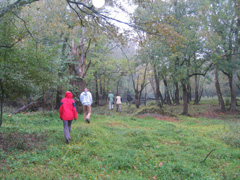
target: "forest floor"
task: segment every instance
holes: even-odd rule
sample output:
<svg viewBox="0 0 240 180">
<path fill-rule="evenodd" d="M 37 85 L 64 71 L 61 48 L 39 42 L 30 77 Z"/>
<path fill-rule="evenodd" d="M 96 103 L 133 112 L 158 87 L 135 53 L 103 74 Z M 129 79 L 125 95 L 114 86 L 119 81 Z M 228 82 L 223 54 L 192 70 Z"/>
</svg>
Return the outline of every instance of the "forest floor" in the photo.
<svg viewBox="0 0 240 180">
<path fill-rule="evenodd" d="M 133 104 L 130 108 L 124 104 L 122 112 L 117 112 L 114 110 L 109 111 L 106 106 L 94 108 L 90 124 L 85 123 L 83 119 L 83 115 L 79 114 L 78 120 L 73 122 L 71 134 L 72 139 L 69 145 L 64 140 L 62 123 L 57 112 L 49 112 L 44 116 L 39 112 L 24 113 L 11 116 L 4 114 L 4 119 L 2 127 L 0 129 L 0 179 L 103 179 L 122 179 L 134 180 L 149 179 L 230 179 L 240 179 L 240 114 L 227 112 L 221 113 L 218 109 L 216 103 L 204 102 L 197 105 L 189 105 L 190 117 L 178 115 L 181 114 L 182 106 L 165 106 L 160 110 L 153 105 L 149 104 L 138 109 L 136 109 Z"/>
</svg>

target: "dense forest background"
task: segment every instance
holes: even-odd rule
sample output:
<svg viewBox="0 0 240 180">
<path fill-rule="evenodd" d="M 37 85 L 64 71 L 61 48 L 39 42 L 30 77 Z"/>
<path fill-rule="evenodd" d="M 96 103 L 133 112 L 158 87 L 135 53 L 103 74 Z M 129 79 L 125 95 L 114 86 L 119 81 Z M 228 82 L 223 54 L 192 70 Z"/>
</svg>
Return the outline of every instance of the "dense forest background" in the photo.
<svg viewBox="0 0 240 180">
<path fill-rule="evenodd" d="M 111 90 L 125 98 L 128 92 L 133 96 L 137 109 L 141 104 L 141 99 L 154 99 L 160 108 L 166 104 L 183 104 L 182 115 L 188 115 L 188 102 L 198 104 L 202 97 L 218 97 L 220 111 L 226 111 L 226 105 L 230 105 L 230 111 L 236 111 L 237 102 L 240 91 L 239 53 L 240 41 L 240 0 L 121 0 L 106 1 L 105 6 L 99 9 L 95 8 L 90 0 L 1 0 L 0 5 L 0 80 L 1 126 L 3 121 L 2 115 L 9 107 L 20 108 L 12 114 L 31 108 L 42 108 L 44 114 L 46 110 L 58 109 L 61 98 L 63 98 L 65 91 L 69 90 L 74 93 L 74 98 L 78 105 L 78 111 L 81 112 L 81 105 L 79 101 L 79 93 L 87 86 L 93 94 L 95 106 L 106 104 L 107 94 Z M 120 20 L 116 17 L 125 17 Z"/>
</svg>

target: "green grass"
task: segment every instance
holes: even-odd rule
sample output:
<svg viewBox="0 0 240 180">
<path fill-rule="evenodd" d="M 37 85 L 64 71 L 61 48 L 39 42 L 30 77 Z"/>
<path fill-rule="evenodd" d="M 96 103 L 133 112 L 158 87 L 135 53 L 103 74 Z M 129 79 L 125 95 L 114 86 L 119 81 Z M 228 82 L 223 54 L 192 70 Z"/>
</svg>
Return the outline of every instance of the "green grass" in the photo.
<svg viewBox="0 0 240 180">
<path fill-rule="evenodd" d="M 64 138 L 62 121 L 60 120 L 57 112 L 50 112 L 43 118 L 40 113 L 24 114 L 20 114 L 10 117 L 5 114 L 3 125 L 0 129 L 0 179 L 103 179 L 127 179 L 125 180 L 158 179 L 227 179 L 231 180 L 240 178 L 240 137 L 239 133 L 240 126 L 239 121 L 230 121 L 215 119 L 210 119 L 202 117 L 196 118 L 192 117 L 178 116 L 179 121 L 170 122 L 157 119 L 149 116 L 142 118 L 136 117 L 123 113 L 108 112 L 106 106 L 93 110 L 90 124 L 86 124 L 80 114 L 78 120 L 73 122 L 71 134 L 72 139 L 70 144 L 66 144 Z M 204 162 L 202 162 L 212 149 L 215 149 Z M 101 112 L 105 111 L 105 115 L 101 115 L 97 112 Z M 229 119 L 233 118 L 229 115 Z"/>
</svg>

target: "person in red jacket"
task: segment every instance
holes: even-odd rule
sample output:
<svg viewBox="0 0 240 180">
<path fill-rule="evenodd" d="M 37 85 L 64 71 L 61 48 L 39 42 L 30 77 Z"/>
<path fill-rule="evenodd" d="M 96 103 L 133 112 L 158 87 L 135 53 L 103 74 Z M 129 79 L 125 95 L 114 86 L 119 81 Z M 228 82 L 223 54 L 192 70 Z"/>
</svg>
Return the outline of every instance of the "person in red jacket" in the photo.
<svg viewBox="0 0 240 180">
<path fill-rule="evenodd" d="M 61 101 L 59 112 L 60 112 L 60 119 L 63 120 L 64 131 L 64 135 L 67 143 L 71 142 L 70 141 L 70 134 L 72 121 L 73 119 L 77 120 L 77 114 L 75 102 L 72 98 L 73 98 L 73 94 L 69 91 L 68 90 L 65 94 L 65 99 L 64 97 Z"/>
</svg>

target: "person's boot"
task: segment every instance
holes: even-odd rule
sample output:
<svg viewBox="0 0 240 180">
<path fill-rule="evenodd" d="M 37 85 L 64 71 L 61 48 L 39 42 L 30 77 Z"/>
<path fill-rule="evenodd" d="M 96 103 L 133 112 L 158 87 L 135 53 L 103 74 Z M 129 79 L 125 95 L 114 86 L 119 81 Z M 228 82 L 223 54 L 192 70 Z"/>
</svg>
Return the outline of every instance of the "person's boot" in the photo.
<svg viewBox="0 0 240 180">
<path fill-rule="evenodd" d="M 87 118 L 86 117 L 86 121 L 89 125 L 90 122 L 91 121 Z"/>
</svg>

